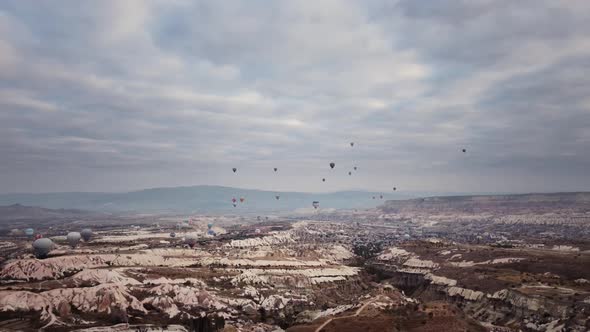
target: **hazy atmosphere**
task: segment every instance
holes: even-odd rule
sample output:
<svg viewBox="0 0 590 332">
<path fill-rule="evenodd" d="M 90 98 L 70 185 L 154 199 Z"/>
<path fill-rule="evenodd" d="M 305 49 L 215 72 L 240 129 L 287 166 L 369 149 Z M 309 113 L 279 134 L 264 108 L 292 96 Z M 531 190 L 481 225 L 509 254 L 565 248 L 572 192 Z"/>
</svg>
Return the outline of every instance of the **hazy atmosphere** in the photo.
<svg viewBox="0 0 590 332">
<path fill-rule="evenodd" d="M 582 191 L 590 186 L 590 75 L 590 2 L 586 1 L 257 1 L 60 1 L 1 1 L 0 7 L 0 192 L 122 191 L 161 186 L 217 185 L 268 190 L 323 192 L 351 189 L 386 191 L 397 185 L 399 191 L 484 192 Z M 332 171 L 327 163 L 337 163 Z M 354 165 L 359 169 L 349 176 Z"/>
</svg>

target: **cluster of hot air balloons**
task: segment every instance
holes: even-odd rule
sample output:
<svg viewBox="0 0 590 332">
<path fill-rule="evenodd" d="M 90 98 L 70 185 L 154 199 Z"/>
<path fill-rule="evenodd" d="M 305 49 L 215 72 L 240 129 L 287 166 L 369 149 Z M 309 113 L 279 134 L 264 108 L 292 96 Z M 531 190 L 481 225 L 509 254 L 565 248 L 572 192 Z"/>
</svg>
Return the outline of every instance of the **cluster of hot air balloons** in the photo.
<svg viewBox="0 0 590 332">
<path fill-rule="evenodd" d="M 52 240 L 48 238 L 44 238 L 41 234 L 36 234 L 35 240 L 32 244 L 33 250 L 34 255 L 38 258 L 45 258 L 54 247 L 55 246 Z M 86 242 L 90 240 L 93 234 L 91 229 L 86 228 L 79 232 L 69 232 L 66 237 L 67 243 L 74 249 L 79 243 L 82 238 Z M 31 234 L 35 232 L 30 228 L 25 231 L 26 234 Z"/>
<path fill-rule="evenodd" d="M 75 248 L 79 243 L 82 238 L 85 242 L 91 241 L 90 240 L 93 234 L 92 230 L 88 228 L 84 228 L 81 232 L 69 232 L 66 237 L 68 244 L 73 248 Z"/>
<path fill-rule="evenodd" d="M 238 199 L 236 199 L 235 197 L 231 199 L 233 207 L 237 207 L 237 205 Z M 239 200 L 240 203 L 244 203 L 245 199 L 244 197 L 240 197 Z"/>
<path fill-rule="evenodd" d="M 311 204 L 314 206 L 314 209 L 317 209 L 319 205 L 319 201 L 315 201 Z M 330 169 L 334 169 L 336 165 L 335 162 L 330 162 L 329 165 Z M 235 197 L 234 199 L 233 197 L 232 202 L 234 207 L 238 206 L 237 205 Z M 354 147 L 355 143 L 355 142 L 350 141 L 352 142 L 349 143 L 350 147 Z M 280 195 L 276 194 L 275 197 L 276 201 L 280 199 Z M 467 149 L 462 147 L 461 151 L 466 154 Z M 357 172 L 358 168 L 355 164 L 355 166 L 353 166 L 353 170 Z M 235 174 L 237 172 L 237 168 L 233 167 L 232 170 Z M 274 167 L 273 169 L 274 173 L 278 171 L 278 167 Z M 348 171 L 348 175 L 352 177 L 352 171 Z M 393 186 L 393 191 L 397 191 L 397 187 Z M 244 202 L 244 198 L 240 198 L 240 202 L 242 203 Z M 326 182 L 326 178 L 322 178 L 322 182 Z M 383 199 L 383 195 L 379 195 L 380 199 Z M 374 197 L 373 195 L 372 199 L 376 199 L 375 195 Z"/>
</svg>

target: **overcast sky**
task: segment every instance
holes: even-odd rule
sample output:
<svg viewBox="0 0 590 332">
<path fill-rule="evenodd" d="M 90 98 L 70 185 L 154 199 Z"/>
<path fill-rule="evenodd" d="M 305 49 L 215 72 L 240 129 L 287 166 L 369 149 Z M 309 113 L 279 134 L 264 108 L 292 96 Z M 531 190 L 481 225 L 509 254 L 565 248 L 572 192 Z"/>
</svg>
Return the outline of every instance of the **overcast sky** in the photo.
<svg viewBox="0 0 590 332">
<path fill-rule="evenodd" d="M 356 1 L 180 1 L 67 1 L 7 0 L 0 2 L 0 192 L 120 191 L 161 186 L 211 184 L 275 190 L 330 191 L 345 189 L 390 190 L 394 185 L 403 190 L 514 192 L 590 190 L 590 1 L 521 0 L 473 1 L 360 0 Z M 348 175 L 354 165 L 359 170 Z"/>
</svg>

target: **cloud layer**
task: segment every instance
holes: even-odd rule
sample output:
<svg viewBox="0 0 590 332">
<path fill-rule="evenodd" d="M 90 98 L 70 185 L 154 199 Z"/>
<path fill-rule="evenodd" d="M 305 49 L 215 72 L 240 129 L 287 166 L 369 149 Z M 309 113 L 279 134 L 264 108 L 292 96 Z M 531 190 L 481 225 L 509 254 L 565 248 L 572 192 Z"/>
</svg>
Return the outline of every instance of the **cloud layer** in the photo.
<svg viewBox="0 0 590 332">
<path fill-rule="evenodd" d="M 399 189 L 449 191 L 550 191 L 587 190 L 590 186 L 590 5 L 587 1 L 367 1 L 131 1 L 62 2 L 14 0 L 0 3 L 0 191 L 117 191 L 158 186 L 213 184 L 275 190 L 326 191 L 354 188 L 389 191 L 395 184 Z M 330 172 L 328 162 L 335 161 L 338 166 Z M 349 177 L 348 173 L 356 165 L 359 170 Z"/>
</svg>

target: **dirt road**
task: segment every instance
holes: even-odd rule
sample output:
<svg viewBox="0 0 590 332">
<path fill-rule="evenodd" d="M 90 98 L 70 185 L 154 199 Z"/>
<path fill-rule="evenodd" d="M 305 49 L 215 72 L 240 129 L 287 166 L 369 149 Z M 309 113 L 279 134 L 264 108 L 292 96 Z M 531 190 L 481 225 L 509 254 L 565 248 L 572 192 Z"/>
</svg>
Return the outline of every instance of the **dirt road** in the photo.
<svg viewBox="0 0 590 332">
<path fill-rule="evenodd" d="M 368 305 L 373 302 L 373 298 L 360 307 L 355 313 L 350 315 L 332 318 L 329 319 L 316 329 L 315 332 L 320 332 L 323 328 L 334 320 L 342 319 L 346 318 L 355 317 L 359 315 L 366 307 Z"/>
</svg>

